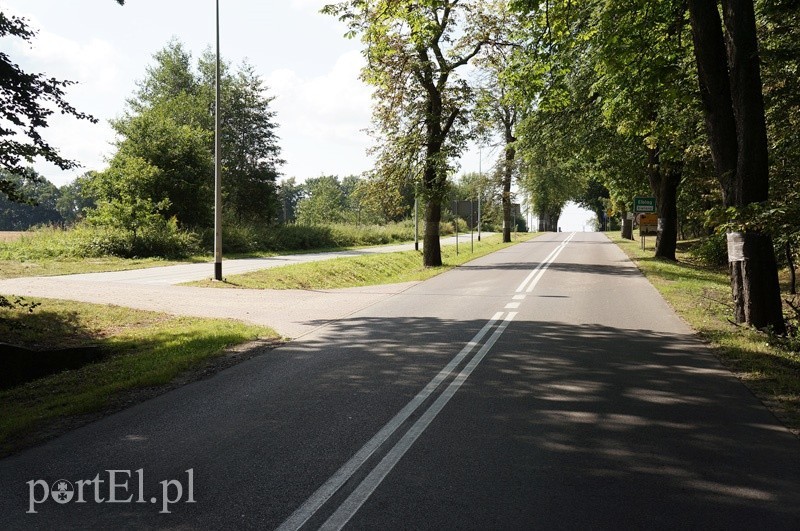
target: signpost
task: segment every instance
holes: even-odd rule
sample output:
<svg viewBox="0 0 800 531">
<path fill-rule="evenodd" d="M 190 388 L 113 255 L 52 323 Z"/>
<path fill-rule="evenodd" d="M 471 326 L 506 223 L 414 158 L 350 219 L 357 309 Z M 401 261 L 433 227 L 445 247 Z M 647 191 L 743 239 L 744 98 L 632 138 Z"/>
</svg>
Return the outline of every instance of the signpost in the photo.
<svg viewBox="0 0 800 531">
<path fill-rule="evenodd" d="M 656 204 L 656 199 L 653 197 L 634 197 L 633 210 L 634 214 L 640 214 L 638 218 L 642 249 L 645 250 L 645 239 L 646 235 L 657 235 L 658 223 L 658 218 Z"/>
<path fill-rule="evenodd" d="M 657 214 L 641 214 L 638 221 L 639 225 L 640 234 L 641 236 L 650 235 L 656 235 L 657 233 L 658 218 Z"/>
<path fill-rule="evenodd" d="M 633 212 L 636 214 L 643 213 L 656 213 L 656 199 L 653 197 L 635 197 L 634 200 Z"/>
</svg>

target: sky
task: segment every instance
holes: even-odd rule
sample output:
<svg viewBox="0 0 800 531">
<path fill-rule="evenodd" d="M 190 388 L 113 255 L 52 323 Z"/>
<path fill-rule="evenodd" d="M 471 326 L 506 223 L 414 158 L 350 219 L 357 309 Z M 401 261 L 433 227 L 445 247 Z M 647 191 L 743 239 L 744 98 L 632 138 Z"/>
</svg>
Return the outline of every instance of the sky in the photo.
<svg viewBox="0 0 800 531">
<path fill-rule="evenodd" d="M 87 170 L 102 170 L 113 153 L 114 134 L 108 121 L 123 114 L 126 99 L 131 96 L 157 52 L 173 38 L 179 39 L 196 59 L 215 42 L 215 0 L 127 0 L 124 7 L 111 0 L 0 0 L 2 12 L 24 16 L 38 33 L 30 45 L 16 38 L 0 40 L 0 48 L 26 71 L 79 82 L 68 89 L 66 99 L 79 110 L 99 119 L 96 125 L 67 116 L 54 115 L 43 135 L 62 155 L 81 164 L 81 168 L 65 172 L 47 163 L 37 162 L 34 168 L 58 186 L 66 184 Z M 246 59 L 263 79 L 273 102 L 285 166 L 281 168 L 284 177 L 295 177 L 300 181 L 320 175 L 357 175 L 371 168 L 372 162 L 367 153 L 372 141 L 364 130 L 371 124 L 371 89 L 358 79 L 363 60 L 359 39 L 345 39 L 345 26 L 335 18 L 318 12 L 329 0 L 220 0 L 220 45 L 222 58 L 235 65 Z M 461 172 L 488 171 L 497 155 L 488 148 L 469 147 L 461 160 Z M 588 223 L 586 212 L 569 207 L 562 218 L 564 231 L 579 230 Z"/>
</svg>

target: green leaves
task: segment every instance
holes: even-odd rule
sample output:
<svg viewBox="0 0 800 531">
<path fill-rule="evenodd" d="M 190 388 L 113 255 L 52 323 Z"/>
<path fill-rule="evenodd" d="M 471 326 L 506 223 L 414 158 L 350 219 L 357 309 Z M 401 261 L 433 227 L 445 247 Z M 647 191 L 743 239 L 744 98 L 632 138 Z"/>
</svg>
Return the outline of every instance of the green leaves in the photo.
<svg viewBox="0 0 800 531">
<path fill-rule="evenodd" d="M 307 193 L 307 197 L 298 202 L 297 209 L 297 221 L 301 224 L 312 225 L 339 222 L 343 221 L 343 211 L 345 196 L 337 176 L 322 176 L 315 178 L 307 179 L 305 183 L 305 189 Z"/>
<path fill-rule="evenodd" d="M 78 164 L 59 155 L 57 149 L 45 141 L 40 131 L 47 127 L 49 118 L 56 112 L 92 122 L 97 122 L 91 115 L 79 112 L 64 99 L 64 89 L 74 82 L 48 78 L 43 74 L 25 73 L 4 51 L 0 51 L 0 167 L 18 175 L 24 175 L 23 167 L 39 157 L 65 170 L 75 168 Z M 35 32 L 29 28 L 26 20 L 13 16 L 7 16 L 0 10 L 0 38 L 17 37 L 28 43 L 34 38 Z M 0 192 L 13 200 L 17 198 L 15 186 L 9 181 L 0 179 Z"/>
<path fill-rule="evenodd" d="M 490 20 L 491 6 L 487 1 L 428 0 L 424 2 L 407 0 L 353 0 L 324 7 L 323 12 L 338 17 L 347 24 L 349 33 L 361 35 L 368 64 L 362 73 L 362 79 L 375 87 L 374 133 L 377 141 L 378 164 L 377 173 L 388 175 L 420 175 L 421 192 L 428 197 L 441 199 L 455 157 L 463 150 L 468 134 L 465 116 L 472 104 L 473 90 L 469 83 L 458 75 L 458 71 L 475 57 L 487 43 L 487 37 L 491 29 L 476 23 Z"/>
<path fill-rule="evenodd" d="M 111 173 L 127 172 L 116 186 L 124 187 L 128 179 L 139 179 L 138 196 L 129 195 L 130 202 L 151 201 L 151 206 L 168 219 L 174 217 L 184 226 L 199 228 L 211 226 L 213 202 L 214 142 L 215 55 L 209 52 L 201 56 L 194 69 L 191 55 L 178 40 L 173 40 L 154 55 L 155 63 L 149 67 L 134 96 L 129 101 L 129 113 L 112 123 L 120 138 L 117 153 L 111 161 Z M 223 116 L 221 127 L 224 211 L 240 220 L 270 222 L 275 217 L 277 206 L 275 182 L 281 160 L 270 97 L 253 67 L 245 62 L 233 72 L 223 63 L 221 91 Z M 158 171 L 153 175 L 143 167 L 130 166 L 130 160 L 139 160 Z M 109 182 L 117 183 L 117 176 Z"/>
</svg>

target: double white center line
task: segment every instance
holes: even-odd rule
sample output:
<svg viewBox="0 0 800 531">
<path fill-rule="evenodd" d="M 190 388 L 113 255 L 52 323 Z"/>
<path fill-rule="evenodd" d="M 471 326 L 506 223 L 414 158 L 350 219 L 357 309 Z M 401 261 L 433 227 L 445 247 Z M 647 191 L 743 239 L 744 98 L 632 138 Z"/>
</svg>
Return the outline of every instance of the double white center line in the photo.
<svg viewBox="0 0 800 531">
<path fill-rule="evenodd" d="M 539 281 L 546 270 L 555 260 L 567 245 L 574 237 L 576 233 L 573 232 L 555 249 L 540 263 L 529 274 L 516 290 L 516 293 L 521 293 L 524 291 L 527 293 L 531 293 Z"/>
<path fill-rule="evenodd" d="M 483 359 L 516 316 L 518 312 L 509 312 L 503 319 L 504 312 L 497 312 L 448 364 L 399 412 L 315 492 L 279 527 L 279 531 L 296 530 L 303 526 L 412 415 L 455 371 L 480 343 L 493 327 L 494 331 L 444 390 L 323 524 L 320 529 L 339 530 L 348 522 L 440 412 Z M 518 308 L 525 295 L 518 295 L 524 290 L 530 293 L 547 268 L 575 235 L 574 232 L 552 252 L 534 269 L 517 289 L 512 301 L 505 308 Z"/>
</svg>

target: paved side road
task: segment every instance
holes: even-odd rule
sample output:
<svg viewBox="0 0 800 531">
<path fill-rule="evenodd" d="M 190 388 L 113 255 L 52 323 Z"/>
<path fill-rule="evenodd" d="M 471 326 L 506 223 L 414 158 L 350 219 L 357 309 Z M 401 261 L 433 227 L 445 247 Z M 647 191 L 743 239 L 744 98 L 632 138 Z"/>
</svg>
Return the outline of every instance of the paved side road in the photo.
<svg viewBox="0 0 800 531">
<path fill-rule="evenodd" d="M 24 296 L 71 300 L 99 304 L 111 304 L 145 310 L 158 311 L 174 315 L 235 319 L 272 328 L 285 338 L 299 338 L 327 323 L 342 318 L 403 291 L 416 282 L 334 290 L 275 290 L 225 289 L 119 282 L 103 282 L 63 277 L 36 277 L 0 280 L 0 292 Z"/>
<path fill-rule="evenodd" d="M 213 273 L 213 263 L 200 263 L 111 272 L 44 277 L 30 277 L 0 280 L 0 293 L 71 300 L 101 304 L 114 304 L 138 309 L 159 311 L 176 315 L 236 319 L 273 328 L 284 337 L 298 338 L 333 320 L 340 319 L 403 291 L 416 283 L 408 283 L 349 289 L 319 290 L 278 290 L 214 289 L 180 286 L 176 284 L 209 278 Z M 413 250 L 413 243 L 347 251 L 276 256 L 272 258 L 224 260 L 222 273 L 230 275 L 288 265 L 339 258 Z M 470 234 L 466 233 L 459 237 L 464 252 L 468 252 Z M 455 236 L 442 239 L 442 245 L 455 244 Z"/>
</svg>

